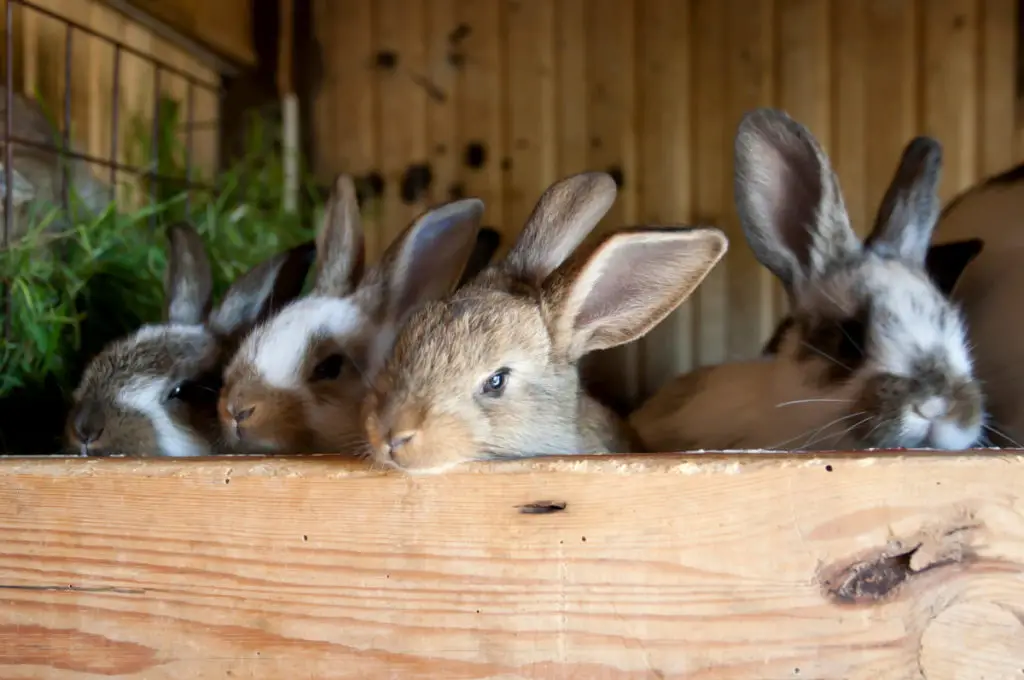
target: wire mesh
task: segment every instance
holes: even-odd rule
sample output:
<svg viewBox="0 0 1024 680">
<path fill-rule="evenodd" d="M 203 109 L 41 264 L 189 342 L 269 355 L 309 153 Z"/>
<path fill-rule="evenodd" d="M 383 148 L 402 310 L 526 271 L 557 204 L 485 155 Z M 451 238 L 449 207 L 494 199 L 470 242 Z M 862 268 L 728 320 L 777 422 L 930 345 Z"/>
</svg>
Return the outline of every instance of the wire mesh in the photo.
<svg viewBox="0 0 1024 680">
<path fill-rule="evenodd" d="M 99 168 L 108 170 L 110 199 L 115 201 L 119 175 L 130 175 L 147 180 L 150 206 L 155 204 L 159 185 L 172 182 L 185 191 L 185 215 L 190 216 L 192 191 L 211 191 L 214 187 L 194 181 L 194 130 L 198 128 L 217 128 L 217 121 L 196 122 L 195 117 L 195 94 L 198 89 L 215 95 L 219 110 L 223 92 L 219 82 L 209 82 L 157 57 L 29 0 L 5 0 L 5 90 L 6 106 L 3 134 L 4 213 L 0 230 L 0 250 L 11 246 L 15 173 L 17 169 L 12 146 L 31 148 L 56 154 L 60 163 L 61 188 L 59 200 L 64 213 L 68 214 L 72 182 L 71 161 L 87 162 L 93 170 Z M 14 64 L 15 56 L 15 6 L 53 20 L 64 26 L 64 91 L 60 117 L 62 122 L 60 145 L 40 143 L 15 134 L 14 106 L 15 94 Z M 71 134 L 72 110 L 72 82 L 75 47 L 84 44 L 79 35 L 87 36 L 113 47 L 110 100 L 110 141 L 109 159 L 73 150 Z M 145 167 L 118 162 L 121 114 L 122 63 L 126 54 L 150 64 L 154 72 L 152 112 L 151 162 Z M 186 82 L 184 177 L 163 175 L 159 171 L 159 154 L 162 93 L 161 80 L 173 77 Z M 0 292 L 4 309 L 3 334 L 9 340 L 13 304 L 9 281 L 0 280 Z M 149 220 L 150 227 L 156 226 L 157 212 L 153 210 Z"/>
</svg>

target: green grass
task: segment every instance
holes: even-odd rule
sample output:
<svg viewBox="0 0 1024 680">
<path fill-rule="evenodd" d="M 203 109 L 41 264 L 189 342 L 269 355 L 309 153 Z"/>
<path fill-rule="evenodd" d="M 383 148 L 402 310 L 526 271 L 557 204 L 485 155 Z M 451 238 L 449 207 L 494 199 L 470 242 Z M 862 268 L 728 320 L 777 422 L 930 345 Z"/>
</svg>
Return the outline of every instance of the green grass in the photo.
<svg viewBox="0 0 1024 680">
<path fill-rule="evenodd" d="M 57 209 L 39 210 L 30 218 L 30 234 L 0 253 L 0 281 L 4 282 L 11 298 L 10 307 L 0 304 L 0 328 L 9 328 L 6 334 L 0 333 L 0 452 L 25 454 L 53 452 L 69 397 L 86 362 L 107 342 L 143 324 L 163 318 L 163 273 L 166 262 L 165 226 L 186 217 L 186 194 L 181 185 L 144 187 L 148 195 L 152 188 L 155 200 L 131 214 L 112 207 L 89 223 L 78 223 L 59 231 L 47 230 L 57 215 Z M 272 144 L 276 131 L 253 119 L 246 158 L 216 177 L 216 192 L 192 191 L 188 217 L 206 243 L 214 272 L 214 294 L 219 296 L 237 275 L 274 253 L 313 237 L 311 219 L 282 211 L 283 169 L 281 154 Z M 164 100 L 157 155 L 153 158 L 151 130 L 143 122 L 134 121 L 131 164 L 149 169 L 155 165 L 161 176 L 184 177 L 185 150 L 174 132 L 179 126 L 178 103 Z M 308 174 L 304 174 L 303 189 L 312 200 L 315 188 Z M 212 185 L 215 179 L 193 173 L 193 181 Z"/>
</svg>

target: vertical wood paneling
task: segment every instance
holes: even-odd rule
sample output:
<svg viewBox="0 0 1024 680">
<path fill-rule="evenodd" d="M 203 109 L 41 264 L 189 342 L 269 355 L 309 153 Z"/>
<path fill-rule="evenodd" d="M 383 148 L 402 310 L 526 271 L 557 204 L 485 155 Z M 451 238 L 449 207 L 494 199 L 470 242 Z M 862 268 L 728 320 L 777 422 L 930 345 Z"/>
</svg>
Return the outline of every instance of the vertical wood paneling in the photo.
<svg viewBox="0 0 1024 680">
<path fill-rule="evenodd" d="M 555 0 L 504 0 L 507 20 L 507 36 L 508 110 L 506 144 L 507 161 L 503 159 L 506 180 L 504 222 L 508 230 L 517 230 L 522 227 L 541 193 L 556 180 L 555 83 Z"/>
<path fill-rule="evenodd" d="M 975 175 L 986 176 L 998 173 L 1012 165 L 1016 160 L 1012 144 L 1007 143 L 1007 139 L 1013 137 L 1016 124 L 1016 70 L 1009 65 L 1016 63 L 1018 44 L 1018 0 L 981 0 L 979 31 L 981 70 L 978 88 L 980 95 L 978 121 L 978 166 L 975 170 Z"/>
<path fill-rule="evenodd" d="M 587 110 L 590 145 L 588 156 L 589 169 L 609 172 L 620 181 L 617 200 L 591 237 L 596 238 L 609 230 L 635 223 L 637 218 L 636 202 L 637 188 L 635 96 L 635 2 L 631 0 L 589 0 L 586 6 L 586 37 L 588 98 Z M 621 400 L 617 406 L 624 407 L 633 403 L 639 394 L 639 343 L 635 342 L 625 346 L 593 354 L 588 360 L 588 370 L 601 394 L 614 394 Z"/>
<path fill-rule="evenodd" d="M 690 4 L 673 0 L 638 0 L 638 33 L 644 38 L 638 42 L 638 130 L 640 152 L 638 162 L 639 221 L 646 224 L 677 224 L 690 222 L 693 204 L 692 187 L 692 120 L 690 47 L 692 43 L 690 28 Z M 690 370 L 693 364 L 693 301 L 688 301 L 646 336 L 641 346 L 642 393 L 649 396 L 670 376 Z"/>
<path fill-rule="evenodd" d="M 755 5 L 743 0 L 723 0 L 731 26 L 727 28 L 729 99 L 731 129 L 728 133 L 732 136 L 743 112 L 761 106 L 771 106 L 774 98 L 775 50 L 774 21 L 775 1 L 763 0 Z M 729 313 L 728 350 L 730 359 L 740 359 L 756 354 L 773 329 L 775 316 L 774 281 L 766 269 L 758 265 L 750 249 L 742 246 L 744 237 L 734 210 L 727 224 L 726 232 L 734 244 L 741 246 L 731 248 L 727 257 L 727 273 L 729 281 Z"/>
<path fill-rule="evenodd" d="M 390 5 L 344 0 L 345 9 L 326 11 L 319 0 L 322 39 L 334 45 L 327 68 L 333 75 L 321 96 L 333 112 L 319 114 L 319 146 L 350 167 L 385 173 L 392 198 L 399 193 L 393 174 L 411 163 L 429 161 L 434 179 L 428 201 L 469 194 L 486 200 L 488 221 L 502 228 L 511 244 L 540 193 L 556 179 L 583 170 L 613 171 L 622 181 L 619 199 L 597 231 L 643 222 L 712 224 L 727 231 L 731 252 L 704 282 L 691 301 L 639 343 L 586 360 L 603 393 L 619 393 L 621 406 L 689 367 L 756 355 L 784 306 L 777 284 L 752 256 L 735 214 L 732 171 L 733 137 L 742 114 L 758 105 L 782 107 L 812 131 L 831 156 L 855 230 L 867 231 L 904 146 L 915 134 L 934 133 L 947 149 L 943 199 L 986 174 L 998 172 L 1016 160 L 1016 0 L 748 0 L 390 0 Z M 411 61 L 405 53 L 419 36 L 422 76 L 446 96 L 440 100 L 408 81 Z M 378 50 L 402 52 L 395 73 L 374 66 Z M 381 88 L 381 109 L 373 108 L 375 88 Z"/>
<path fill-rule="evenodd" d="M 694 186 L 694 218 L 699 223 L 724 228 L 733 210 L 732 175 L 732 140 L 734 128 L 727 104 L 725 76 L 727 27 L 725 9 L 721 0 L 695 0 L 693 12 L 694 60 L 694 142 L 696 171 Z M 728 343 L 729 298 L 728 271 L 732 265 L 733 251 L 746 248 L 746 241 L 734 229 L 726 258 L 710 272 L 697 291 L 697 364 L 712 365 L 726 360 Z"/>
<path fill-rule="evenodd" d="M 514 238 L 521 226 L 504 224 L 504 191 L 501 164 L 506 152 L 504 145 L 505 124 L 504 117 L 504 80 L 503 47 L 505 43 L 502 6 L 497 2 L 480 2 L 476 0 L 459 0 L 457 9 L 460 26 L 464 26 L 458 48 L 461 61 L 458 120 L 459 144 L 457 151 L 463 170 L 460 193 L 482 199 L 485 203 L 485 219 L 503 232 L 505 242 Z M 470 158 L 472 150 L 482 151 L 478 158 Z"/>
<path fill-rule="evenodd" d="M 922 112 L 924 131 L 940 140 L 944 148 L 943 180 L 939 193 L 944 203 L 972 183 L 977 169 L 977 136 L 978 26 L 978 0 L 929 0 L 923 10 L 923 77 L 924 95 Z"/>
<path fill-rule="evenodd" d="M 373 19 L 372 12 L 374 0 L 332 0 L 314 3 L 314 28 L 317 42 L 322 52 L 323 75 L 314 115 L 317 127 L 317 148 L 316 157 L 319 169 L 329 183 L 337 173 L 345 172 L 364 179 L 377 169 L 377 148 L 380 135 L 377 126 L 380 117 L 377 102 L 377 79 L 374 69 Z M 362 209 L 366 248 L 370 261 L 375 260 L 387 239 L 379 226 L 380 201 L 364 199 Z"/>
<path fill-rule="evenodd" d="M 869 226 L 874 208 L 868 206 L 865 150 L 868 134 L 864 113 L 867 99 L 866 90 L 865 64 L 867 41 L 865 4 L 860 2 L 832 2 L 831 7 L 832 14 L 831 33 L 833 40 L 832 79 L 829 99 L 832 105 L 832 134 L 828 149 L 834 166 L 838 175 L 846 206 L 854 229 L 862 234 Z"/>
<path fill-rule="evenodd" d="M 427 80 L 432 86 L 432 95 L 427 98 L 427 112 L 428 154 L 432 177 L 428 197 L 431 204 L 436 205 L 450 199 L 460 171 L 458 166 L 459 160 L 457 122 L 457 107 L 459 92 L 458 74 L 454 65 L 452 42 L 458 25 L 455 8 L 456 0 L 430 0 L 426 7 L 426 18 Z"/>
<path fill-rule="evenodd" d="M 381 250 L 426 207 L 426 197 L 418 187 L 423 182 L 412 179 L 421 174 L 415 171 L 427 161 L 426 99 L 428 94 L 422 80 L 426 65 L 425 34 L 425 9 L 423 0 L 378 0 L 373 4 L 376 14 L 377 62 L 380 108 L 380 166 L 384 181 L 384 193 L 380 216 L 383 241 L 378 244 Z"/>
<path fill-rule="evenodd" d="M 873 219 L 885 191 L 893 176 L 903 147 L 919 131 L 918 102 L 919 97 L 917 9 L 915 0 L 865 0 L 866 8 L 867 50 L 865 55 L 867 96 L 863 113 L 869 133 L 866 148 L 868 215 Z M 870 228 L 871 224 L 863 224 L 861 233 Z"/>
</svg>

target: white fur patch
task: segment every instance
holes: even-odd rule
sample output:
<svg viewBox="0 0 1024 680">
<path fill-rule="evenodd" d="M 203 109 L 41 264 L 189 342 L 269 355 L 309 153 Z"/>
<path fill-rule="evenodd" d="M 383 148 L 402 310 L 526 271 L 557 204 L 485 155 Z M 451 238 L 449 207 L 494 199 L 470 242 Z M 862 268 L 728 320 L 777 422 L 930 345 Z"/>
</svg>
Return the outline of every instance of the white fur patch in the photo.
<svg viewBox="0 0 1024 680">
<path fill-rule="evenodd" d="M 211 455 L 207 443 L 190 431 L 176 424 L 167 412 L 164 403 L 164 398 L 172 385 L 167 378 L 147 377 L 136 377 L 119 392 L 117 400 L 123 407 L 134 410 L 146 416 L 153 426 L 161 454 L 170 457 L 191 457 Z"/>
<path fill-rule="evenodd" d="M 279 388 L 295 388 L 303 382 L 303 376 L 299 375 L 310 339 L 318 335 L 328 335 L 341 339 L 353 336 L 369 325 L 371 321 L 352 300 L 321 297 L 311 297 L 295 301 L 285 308 L 276 316 L 250 334 L 243 344 L 239 353 L 242 359 L 248 362 L 268 385 Z"/>
<path fill-rule="evenodd" d="M 132 338 L 135 341 L 141 343 L 159 340 L 171 335 L 183 337 L 197 337 L 206 335 L 207 331 L 203 325 L 163 324 L 143 325 L 137 330 Z"/>
<path fill-rule="evenodd" d="M 966 331 L 961 316 L 950 302 L 926 280 L 907 269 L 899 263 L 889 260 L 876 260 L 868 267 L 866 283 L 872 293 L 871 300 L 873 315 L 870 332 L 875 346 L 874 359 L 881 368 L 896 375 L 910 376 L 916 361 L 923 357 L 937 357 L 947 363 L 953 377 L 966 378 L 972 375 L 972 364 L 967 347 Z M 891 323 L 882 322 L 883 316 L 892 319 Z"/>
</svg>

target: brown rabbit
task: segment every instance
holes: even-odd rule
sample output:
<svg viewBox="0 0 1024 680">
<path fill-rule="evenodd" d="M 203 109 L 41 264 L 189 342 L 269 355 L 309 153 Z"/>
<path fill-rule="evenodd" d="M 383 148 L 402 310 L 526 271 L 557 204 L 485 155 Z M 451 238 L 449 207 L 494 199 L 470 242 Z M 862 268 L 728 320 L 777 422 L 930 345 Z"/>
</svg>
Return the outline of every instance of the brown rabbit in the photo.
<svg viewBox="0 0 1024 680">
<path fill-rule="evenodd" d="M 8 225 L 8 244 L 23 237 L 30 227 L 29 216 L 34 208 L 41 218 L 46 210 L 61 203 L 64 185 L 63 166 L 68 166 L 70 207 L 83 207 L 88 215 L 96 215 L 103 211 L 112 199 L 112 189 L 94 176 L 88 163 L 80 160 L 65 159 L 57 152 L 15 142 L 11 145 L 12 165 L 10 172 L 13 212 Z M 50 124 L 38 103 L 18 93 L 13 94 L 11 135 L 34 144 L 60 147 L 59 134 Z M 4 143 L 0 140 L 0 230 L 2 230 L 8 174 L 3 166 L 5 155 Z M 6 116 L 6 88 L 0 85 L 0 131 Z"/>
<path fill-rule="evenodd" d="M 366 431 L 376 462 L 404 470 L 439 471 L 464 461 L 547 455 L 617 453 L 639 450 L 631 431 L 613 413 L 582 391 L 576 362 L 589 351 L 617 346 L 644 335 L 688 297 L 727 250 L 726 236 L 714 228 L 622 230 L 567 260 L 610 208 L 616 196 L 615 182 L 605 173 L 585 173 L 566 178 L 546 190 L 510 252 L 445 301 L 430 302 L 414 313 L 398 335 L 392 352 L 364 404 Z"/>
<path fill-rule="evenodd" d="M 379 262 L 364 272 L 364 241 L 354 184 L 347 175 L 338 178 L 317 239 L 317 271 L 313 294 L 295 301 L 250 333 L 226 370 L 220 413 L 224 436 L 239 451 L 298 453 L 359 453 L 365 450 L 360 412 L 367 376 L 373 374 L 389 349 L 393 336 L 411 310 L 426 300 L 443 297 L 455 287 L 468 262 L 488 256 L 498 244 L 495 232 L 479 237 L 483 205 L 478 199 L 463 199 L 428 210 L 405 229 L 386 250 Z"/>
</svg>

